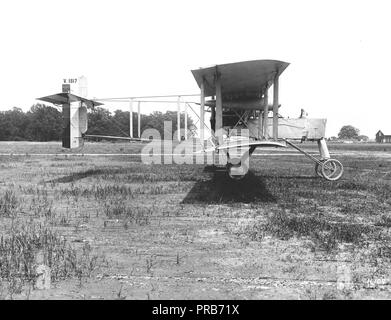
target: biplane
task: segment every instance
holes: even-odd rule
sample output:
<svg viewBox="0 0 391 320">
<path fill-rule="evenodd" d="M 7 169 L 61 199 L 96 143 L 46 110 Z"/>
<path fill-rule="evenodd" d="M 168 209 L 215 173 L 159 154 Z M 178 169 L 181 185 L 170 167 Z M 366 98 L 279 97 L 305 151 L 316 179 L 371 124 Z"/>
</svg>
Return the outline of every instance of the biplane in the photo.
<svg viewBox="0 0 391 320">
<path fill-rule="evenodd" d="M 278 148 L 285 148 L 289 146 L 300 152 L 315 163 L 315 171 L 317 175 L 331 181 L 338 180 L 343 174 L 343 166 L 340 161 L 331 158 L 327 146 L 325 138 L 326 119 L 309 118 L 305 116 L 303 112 L 299 118 L 283 118 L 279 112 L 279 77 L 290 64 L 285 62 L 276 60 L 253 60 L 212 66 L 191 70 L 200 90 L 200 94 L 191 96 L 199 96 L 199 113 L 198 117 L 200 122 L 199 137 L 202 147 L 201 152 L 210 152 L 223 155 L 219 164 L 225 167 L 229 176 L 233 179 L 241 179 L 249 172 L 249 158 L 257 148 L 273 147 Z M 37 99 L 62 106 L 63 118 L 63 127 L 62 146 L 69 149 L 78 148 L 83 144 L 84 139 L 89 138 L 123 139 L 150 142 L 147 138 L 142 140 L 140 130 L 140 104 L 146 97 L 134 97 L 103 99 L 88 99 L 84 96 L 72 93 L 68 84 L 63 85 L 63 92 Z M 105 101 L 130 101 L 130 132 L 129 137 L 117 137 L 101 135 L 87 135 L 87 124 L 88 110 L 100 105 Z M 297 145 L 294 141 L 306 141 L 317 142 L 320 157 L 316 157 Z M 138 137 L 133 137 L 133 104 L 138 101 Z M 208 126 L 205 121 L 205 113 L 210 113 L 210 148 L 205 148 L 205 130 Z M 187 95 L 178 95 L 178 129 L 180 129 L 180 115 L 179 98 Z M 269 93 L 273 91 L 271 102 L 269 104 Z M 163 96 L 148 96 L 156 99 Z M 178 140 L 182 139 L 178 132 Z"/>
</svg>

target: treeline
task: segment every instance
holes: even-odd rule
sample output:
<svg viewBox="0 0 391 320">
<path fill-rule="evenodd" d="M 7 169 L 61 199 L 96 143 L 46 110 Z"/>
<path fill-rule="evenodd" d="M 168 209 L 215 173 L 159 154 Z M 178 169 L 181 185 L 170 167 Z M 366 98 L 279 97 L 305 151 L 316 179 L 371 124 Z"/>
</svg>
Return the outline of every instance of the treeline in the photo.
<svg viewBox="0 0 391 320">
<path fill-rule="evenodd" d="M 34 104 L 27 113 L 19 108 L 0 112 L 0 141 L 57 141 L 61 140 L 62 134 L 62 110 L 42 104 Z M 117 110 L 112 113 L 106 109 L 98 107 L 88 113 L 88 129 L 87 134 L 122 136 L 129 136 L 129 112 Z M 157 129 L 163 138 L 164 132 L 164 121 L 172 121 L 173 129 L 173 135 L 177 124 L 177 113 L 174 111 L 168 111 L 164 113 L 156 111 L 149 115 L 141 114 L 141 134 L 145 129 L 152 128 Z M 138 120 L 137 113 L 133 113 L 133 136 L 136 137 L 138 132 L 137 127 Z M 184 128 L 184 114 L 181 114 L 181 128 Z M 192 119 L 188 117 L 188 128 L 193 125 Z"/>
<path fill-rule="evenodd" d="M 13 108 L 12 110 L 0 112 L 0 140 L 17 141 L 25 140 L 32 141 L 43 141 L 60 140 L 62 132 L 62 123 L 61 112 L 55 108 L 46 106 L 41 104 L 36 104 L 31 107 L 29 111 L 25 113 L 19 108 Z"/>
</svg>

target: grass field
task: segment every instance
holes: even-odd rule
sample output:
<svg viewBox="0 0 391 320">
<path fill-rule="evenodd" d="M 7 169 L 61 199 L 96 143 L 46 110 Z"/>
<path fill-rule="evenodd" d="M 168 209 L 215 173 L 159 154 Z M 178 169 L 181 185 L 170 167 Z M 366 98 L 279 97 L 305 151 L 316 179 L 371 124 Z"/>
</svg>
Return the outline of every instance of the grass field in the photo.
<svg viewBox="0 0 391 320">
<path fill-rule="evenodd" d="M 138 156 L 125 155 L 140 152 L 142 145 L 135 143 L 89 143 L 77 154 L 125 154 L 104 156 L 78 155 L 62 151 L 60 143 L 0 142 L 0 298 L 11 299 L 292 299 L 364 299 L 391 298 L 391 146 L 377 144 L 329 145 L 331 153 L 345 165 L 345 175 L 338 182 L 329 182 L 315 176 L 314 163 L 290 150 L 280 157 L 281 150 L 261 150 L 251 160 L 251 173 L 242 181 L 231 181 L 224 172 L 200 165 L 144 165 Z M 52 289 L 48 290 L 35 290 L 36 265 L 43 264 L 51 266 Z M 303 148 L 316 152 L 316 145 L 305 144 Z"/>
</svg>

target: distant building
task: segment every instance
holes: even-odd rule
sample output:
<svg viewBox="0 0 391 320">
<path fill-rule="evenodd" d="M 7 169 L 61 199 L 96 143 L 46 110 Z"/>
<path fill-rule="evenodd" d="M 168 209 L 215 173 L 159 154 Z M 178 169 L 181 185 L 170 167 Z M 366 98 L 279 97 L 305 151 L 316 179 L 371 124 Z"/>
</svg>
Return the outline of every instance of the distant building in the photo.
<svg viewBox="0 0 391 320">
<path fill-rule="evenodd" d="M 384 135 L 382 131 L 380 129 L 376 134 L 376 142 L 379 143 L 391 143 L 391 135 Z"/>
</svg>

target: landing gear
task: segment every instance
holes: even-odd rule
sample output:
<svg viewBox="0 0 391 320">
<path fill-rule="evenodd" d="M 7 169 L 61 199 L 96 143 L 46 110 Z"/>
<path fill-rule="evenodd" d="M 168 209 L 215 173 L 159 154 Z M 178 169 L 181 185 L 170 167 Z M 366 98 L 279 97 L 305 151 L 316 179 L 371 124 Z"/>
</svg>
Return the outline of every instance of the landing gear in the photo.
<svg viewBox="0 0 391 320">
<path fill-rule="evenodd" d="M 227 171 L 230 178 L 237 181 L 242 180 L 246 175 L 247 174 L 240 165 L 233 165 L 229 163 L 227 166 Z"/>
<path fill-rule="evenodd" d="M 322 178 L 323 176 L 321 171 L 322 163 L 315 163 L 315 172 L 318 176 Z"/>
<path fill-rule="evenodd" d="M 341 178 L 344 172 L 343 165 L 339 161 L 335 159 L 331 159 L 325 141 L 322 137 L 318 142 L 320 154 L 323 160 L 319 160 L 312 155 L 305 151 L 286 139 L 283 140 L 288 144 L 303 154 L 310 159 L 315 162 L 315 171 L 316 175 L 329 181 L 335 181 Z"/>
<path fill-rule="evenodd" d="M 319 162 L 316 162 L 315 165 L 315 172 L 319 177 L 324 178 L 323 174 L 322 173 L 322 169 L 324 162 L 328 159 L 323 159 L 325 160 L 319 160 Z M 329 168 L 330 170 L 332 165 L 334 167 L 331 169 L 335 170 L 336 169 L 336 165 L 333 163 L 332 162 L 329 166 L 331 167 Z"/>
<path fill-rule="evenodd" d="M 343 166 L 338 160 L 334 159 L 327 159 L 327 160 L 323 162 L 321 168 L 322 176 L 326 179 L 330 181 L 335 181 L 341 178 L 343 174 L 344 171 Z"/>
<path fill-rule="evenodd" d="M 242 180 L 246 175 L 235 175 L 231 174 L 231 171 L 228 171 L 228 173 L 229 177 L 233 180 L 238 181 Z"/>
<path fill-rule="evenodd" d="M 230 152 L 227 152 L 227 171 L 230 178 L 237 181 L 241 180 L 247 175 L 249 168 L 249 157 L 250 157 L 249 153 L 251 148 L 237 148 L 237 150 L 232 149 Z"/>
</svg>

